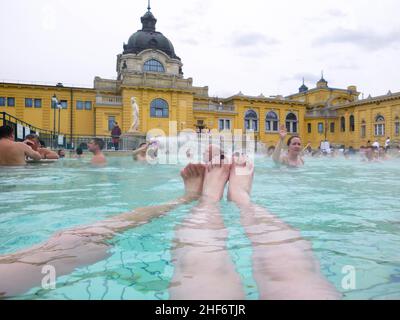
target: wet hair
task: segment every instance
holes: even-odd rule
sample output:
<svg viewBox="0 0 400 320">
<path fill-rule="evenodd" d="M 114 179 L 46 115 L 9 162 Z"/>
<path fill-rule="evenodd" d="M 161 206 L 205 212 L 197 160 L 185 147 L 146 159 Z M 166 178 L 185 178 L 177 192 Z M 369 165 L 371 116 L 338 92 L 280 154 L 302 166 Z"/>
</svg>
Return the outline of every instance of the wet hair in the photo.
<svg viewBox="0 0 400 320">
<path fill-rule="evenodd" d="M 14 132 L 14 130 L 11 126 L 5 125 L 0 127 L 0 139 L 5 138 L 11 137 Z"/>
<path fill-rule="evenodd" d="M 105 145 L 105 143 L 103 139 L 99 138 L 93 138 L 92 141 L 101 149 L 99 150 L 103 150 L 103 149 Z"/>
<path fill-rule="evenodd" d="M 269 151 L 272 150 L 275 150 L 275 146 L 270 146 L 270 148 L 269 146 L 267 150 Z"/>
<path fill-rule="evenodd" d="M 38 139 L 39 143 L 40 141 L 38 135 L 34 134 L 29 134 L 25 136 L 25 139 L 31 140 Z"/>
<path fill-rule="evenodd" d="M 299 136 L 295 135 L 293 136 L 292 136 L 288 139 L 287 144 L 287 146 L 290 146 L 291 143 L 294 138 L 297 138 L 301 140 L 301 138 Z"/>
<path fill-rule="evenodd" d="M 40 144 L 42 147 L 46 147 L 45 142 L 43 140 L 39 139 Z"/>
<path fill-rule="evenodd" d="M 78 155 L 82 155 L 83 153 L 83 149 L 80 147 L 79 146 L 76 150 L 76 154 Z"/>
<path fill-rule="evenodd" d="M 143 146 L 147 144 L 148 143 L 142 143 L 139 145 L 139 149 L 140 148 Z"/>
<path fill-rule="evenodd" d="M 57 152 L 57 153 L 59 156 L 60 157 L 65 157 L 65 151 L 63 149 L 59 149 Z M 64 155 L 61 153 L 64 152 Z"/>
</svg>

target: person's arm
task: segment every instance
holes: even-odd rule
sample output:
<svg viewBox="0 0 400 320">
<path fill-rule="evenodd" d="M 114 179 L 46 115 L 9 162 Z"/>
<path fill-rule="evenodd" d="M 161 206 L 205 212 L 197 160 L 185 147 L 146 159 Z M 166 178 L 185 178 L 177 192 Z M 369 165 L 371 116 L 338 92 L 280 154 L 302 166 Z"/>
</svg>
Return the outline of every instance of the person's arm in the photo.
<svg viewBox="0 0 400 320">
<path fill-rule="evenodd" d="M 38 161 L 42 159 L 42 157 L 39 152 L 33 150 L 30 146 L 25 143 L 21 143 L 22 147 L 24 151 L 25 155 L 26 156 L 36 161 Z"/>
<path fill-rule="evenodd" d="M 275 148 L 274 152 L 272 156 L 273 161 L 278 164 L 282 162 L 281 159 L 281 151 L 284 146 L 284 140 L 287 134 L 287 132 L 285 126 L 286 125 L 281 125 L 279 133 L 279 140 Z"/>
<path fill-rule="evenodd" d="M 146 150 L 148 146 L 147 144 L 137 149 L 132 151 L 132 154 L 134 157 L 141 152 Z"/>
<path fill-rule="evenodd" d="M 44 151 L 42 151 L 43 153 L 43 158 L 46 159 L 59 159 L 59 157 L 57 153 L 44 148 L 40 149 Z"/>
<path fill-rule="evenodd" d="M 137 149 L 132 151 L 132 154 L 133 158 L 135 161 L 138 160 L 138 156 L 142 151 L 146 151 L 148 147 L 148 144 L 145 145 Z"/>
<path fill-rule="evenodd" d="M 310 145 L 311 147 L 311 143 L 308 143 L 303 149 L 301 153 L 301 155 L 304 155 L 305 152 Z"/>
</svg>

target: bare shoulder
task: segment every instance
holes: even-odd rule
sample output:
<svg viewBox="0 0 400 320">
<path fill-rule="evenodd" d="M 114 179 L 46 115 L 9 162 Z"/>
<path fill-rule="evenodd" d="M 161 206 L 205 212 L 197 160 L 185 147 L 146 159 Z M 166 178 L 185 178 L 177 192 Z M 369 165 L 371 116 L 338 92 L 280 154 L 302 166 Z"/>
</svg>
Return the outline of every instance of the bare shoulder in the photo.
<svg viewBox="0 0 400 320">
<path fill-rule="evenodd" d="M 26 144 L 22 142 L 15 142 L 14 144 L 16 148 L 17 148 L 21 150 L 32 150 L 32 148 Z"/>
</svg>

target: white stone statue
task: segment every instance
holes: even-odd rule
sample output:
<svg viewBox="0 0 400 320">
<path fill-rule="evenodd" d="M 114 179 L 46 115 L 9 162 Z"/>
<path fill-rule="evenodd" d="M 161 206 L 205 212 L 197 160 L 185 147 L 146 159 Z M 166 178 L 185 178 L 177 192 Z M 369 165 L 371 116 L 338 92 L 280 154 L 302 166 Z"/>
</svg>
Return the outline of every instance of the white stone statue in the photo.
<svg viewBox="0 0 400 320">
<path fill-rule="evenodd" d="M 139 122 L 139 107 L 136 101 L 136 99 L 135 97 L 131 97 L 132 113 L 132 124 L 129 130 L 127 131 L 130 133 L 138 132 Z"/>
</svg>

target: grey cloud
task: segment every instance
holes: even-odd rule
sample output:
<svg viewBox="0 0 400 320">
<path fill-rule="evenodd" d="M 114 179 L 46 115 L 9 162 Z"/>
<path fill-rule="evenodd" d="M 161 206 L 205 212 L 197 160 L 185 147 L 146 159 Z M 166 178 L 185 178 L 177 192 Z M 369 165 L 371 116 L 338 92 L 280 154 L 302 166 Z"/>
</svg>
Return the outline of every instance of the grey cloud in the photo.
<svg viewBox="0 0 400 320">
<path fill-rule="evenodd" d="M 180 39 L 180 42 L 186 45 L 192 46 L 196 46 L 199 45 L 199 42 L 196 40 L 192 38 L 184 38 Z"/>
<path fill-rule="evenodd" d="M 333 69 L 350 70 L 356 70 L 360 68 L 359 65 L 355 64 L 356 63 L 348 62 L 349 63 L 343 62 L 345 63 L 341 63 L 334 65 L 333 64 Z"/>
<path fill-rule="evenodd" d="M 280 79 L 283 81 L 290 81 L 294 80 L 300 82 L 298 83 L 302 83 L 304 77 L 304 79 L 306 84 L 310 83 L 315 84 L 321 77 L 321 75 L 318 75 L 307 72 L 303 72 L 305 73 L 297 73 L 291 76 L 283 77 Z"/>
<path fill-rule="evenodd" d="M 247 33 L 245 33 L 239 34 L 234 36 L 232 40 L 232 46 L 237 47 L 247 47 L 263 45 L 275 45 L 279 43 L 280 42 L 272 38 L 270 38 L 265 35 L 261 33 L 251 32 Z"/>
<path fill-rule="evenodd" d="M 324 36 L 320 37 L 313 41 L 313 45 L 318 46 L 322 46 L 332 44 L 352 44 L 361 47 L 365 49 L 374 50 L 378 50 L 382 48 L 389 47 L 396 44 L 400 44 L 400 31 L 395 31 L 384 34 L 378 34 L 378 33 L 366 30 L 356 30 L 338 29 L 332 33 Z"/>
<path fill-rule="evenodd" d="M 245 48 L 247 49 L 238 50 L 236 53 L 238 56 L 249 59 L 260 58 L 262 58 L 268 55 L 269 53 L 269 52 L 263 49 L 259 48 Z"/>
<path fill-rule="evenodd" d="M 345 17 L 348 15 L 344 13 L 344 12 L 339 9 L 331 9 L 326 12 L 327 14 L 328 15 L 332 17 L 336 17 L 340 18 L 341 17 Z"/>
</svg>

